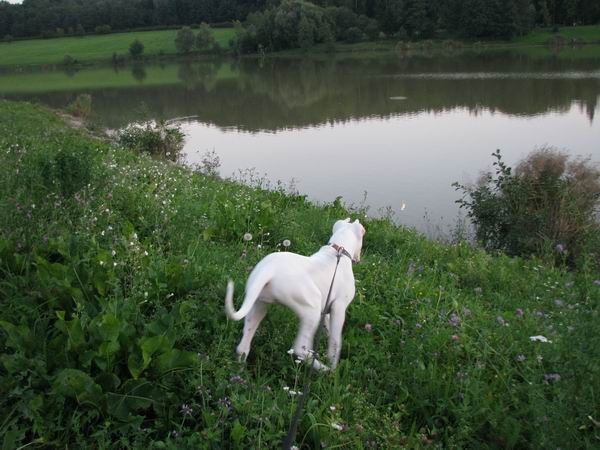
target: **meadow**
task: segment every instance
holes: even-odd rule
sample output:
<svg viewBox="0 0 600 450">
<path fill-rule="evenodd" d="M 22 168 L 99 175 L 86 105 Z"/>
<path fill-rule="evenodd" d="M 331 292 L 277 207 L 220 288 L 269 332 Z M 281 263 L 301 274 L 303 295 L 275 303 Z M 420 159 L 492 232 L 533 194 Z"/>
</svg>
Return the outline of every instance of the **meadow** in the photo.
<svg viewBox="0 0 600 450">
<path fill-rule="evenodd" d="M 38 65 L 62 65 L 67 54 L 81 63 L 94 63 L 110 61 L 114 53 L 128 57 L 129 45 L 137 38 L 144 44 L 144 56 L 149 57 L 158 56 L 162 57 L 178 55 L 174 43 L 177 30 L 159 30 L 157 31 L 137 31 L 117 33 L 105 35 L 89 35 L 82 37 L 70 37 L 16 41 L 10 43 L 0 42 L 0 66 L 5 68 Z M 600 43 L 600 25 L 584 26 L 562 27 L 557 34 L 550 29 L 536 29 L 525 36 L 517 37 L 509 41 L 485 41 L 476 45 L 478 49 L 481 45 L 494 48 L 544 46 L 558 35 L 566 39 L 568 44 L 571 39 L 576 39 L 585 44 Z M 356 52 L 377 54 L 381 52 L 390 52 L 396 50 L 398 41 L 392 38 L 382 40 L 353 43 L 336 42 L 335 52 L 349 53 Z M 231 28 L 214 28 L 212 31 L 216 41 L 222 49 L 228 49 L 230 40 L 235 37 L 235 30 Z M 311 48 L 310 54 L 328 54 L 332 51 L 327 45 L 319 44 Z M 307 54 L 304 50 L 296 49 L 276 52 L 277 55 L 290 55 L 294 56 Z M 474 46 L 474 42 L 451 41 L 458 49 Z M 443 41 L 427 41 L 426 49 L 443 47 Z M 592 50 L 593 55 L 597 55 L 597 50 Z M 414 44 L 418 48 L 419 40 Z"/>
<path fill-rule="evenodd" d="M 241 335 L 241 323 L 228 322 L 222 309 L 227 278 L 235 280 L 237 306 L 249 271 L 267 253 L 285 250 L 281 242 L 290 240 L 289 250 L 308 255 L 327 242 L 334 221 L 348 216 L 361 219 L 367 229 L 362 264 L 355 266 L 357 294 L 347 313 L 341 362 L 336 372 L 316 375 L 295 443 L 300 448 L 597 448 L 600 438 L 600 330 L 599 326 L 600 272 L 591 253 L 574 272 L 544 260 L 491 255 L 465 242 L 436 243 L 387 219 L 370 219 L 359 209 L 349 209 L 339 200 L 317 206 L 285 185 L 269 185 L 249 171 L 241 180 L 222 180 L 212 174 L 211 162 L 193 169 L 128 151 L 102 137 L 68 127 L 54 112 L 30 104 L 1 101 L 0 106 L 0 364 L 0 434 L 3 448 L 279 448 L 294 410 L 306 369 L 287 353 L 296 332 L 295 318 L 285 309 L 273 306 L 257 333 L 247 364 L 239 364 L 233 351 Z"/>
<path fill-rule="evenodd" d="M 146 31 L 115 33 L 104 35 L 88 35 L 81 37 L 67 37 L 48 39 L 36 39 L 4 43 L 0 43 L 0 66 L 50 65 L 63 63 L 65 55 L 69 55 L 76 60 L 83 63 L 103 61 L 109 61 L 114 53 L 128 56 L 130 44 L 137 39 L 143 43 L 145 56 L 177 55 L 174 41 L 178 30 L 172 29 L 170 30 Z M 212 32 L 217 43 L 223 48 L 228 48 L 229 41 L 234 35 L 235 31 L 231 28 L 214 28 Z"/>
</svg>

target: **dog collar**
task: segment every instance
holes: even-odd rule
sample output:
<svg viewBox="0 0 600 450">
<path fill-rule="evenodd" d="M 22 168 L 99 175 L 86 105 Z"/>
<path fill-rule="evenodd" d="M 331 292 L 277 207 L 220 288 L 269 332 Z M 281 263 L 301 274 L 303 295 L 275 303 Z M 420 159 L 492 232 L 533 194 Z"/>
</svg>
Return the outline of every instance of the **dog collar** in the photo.
<svg viewBox="0 0 600 450">
<path fill-rule="evenodd" d="M 357 263 L 359 262 L 354 259 L 353 259 L 349 252 L 343 247 L 337 244 L 331 242 L 330 246 L 334 249 L 335 249 L 337 253 L 348 257 L 352 262 L 353 263 Z"/>
</svg>

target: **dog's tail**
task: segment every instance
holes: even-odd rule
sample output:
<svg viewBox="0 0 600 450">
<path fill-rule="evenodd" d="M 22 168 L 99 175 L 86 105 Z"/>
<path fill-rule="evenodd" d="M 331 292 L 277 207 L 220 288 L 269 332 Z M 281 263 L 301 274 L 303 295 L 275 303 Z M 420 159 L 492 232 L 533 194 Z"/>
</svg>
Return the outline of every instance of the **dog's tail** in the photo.
<svg viewBox="0 0 600 450">
<path fill-rule="evenodd" d="M 263 288 L 269 279 L 259 280 L 251 280 L 248 284 L 246 294 L 241 308 L 236 313 L 233 302 L 234 284 L 232 280 L 228 280 L 225 302 L 225 311 L 228 318 L 237 322 L 246 316 L 254 305 Z"/>
</svg>

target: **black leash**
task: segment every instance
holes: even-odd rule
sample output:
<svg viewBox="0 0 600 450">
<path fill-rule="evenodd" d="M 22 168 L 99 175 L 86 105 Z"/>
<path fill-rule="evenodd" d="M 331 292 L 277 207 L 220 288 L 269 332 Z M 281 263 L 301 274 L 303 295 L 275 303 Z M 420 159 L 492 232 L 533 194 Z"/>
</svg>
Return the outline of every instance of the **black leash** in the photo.
<svg viewBox="0 0 600 450">
<path fill-rule="evenodd" d="M 338 248 L 334 247 L 337 251 L 337 260 L 332 280 L 327 297 L 325 307 L 322 312 L 319 326 L 315 334 L 313 342 L 313 351 L 311 364 L 308 368 L 308 372 L 305 377 L 305 383 L 293 418 L 282 446 L 283 450 L 290 450 L 296 436 L 298 424 L 307 398 L 309 394 L 312 376 L 316 359 L 316 350 L 318 347 L 321 330 L 324 325 L 325 314 L 328 314 L 331 306 L 329 303 L 338 267 L 342 256 L 347 256 L 353 260 L 347 251 L 341 247 Z"/>
</svg>

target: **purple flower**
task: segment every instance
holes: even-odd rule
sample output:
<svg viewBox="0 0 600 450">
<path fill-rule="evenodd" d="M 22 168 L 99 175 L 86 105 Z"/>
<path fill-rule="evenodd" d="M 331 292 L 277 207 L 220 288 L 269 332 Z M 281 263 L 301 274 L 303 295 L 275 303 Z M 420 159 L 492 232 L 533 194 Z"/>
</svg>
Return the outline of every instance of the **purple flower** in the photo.
<svg viewBox="0 0 600 450">
<path fill-rule="evenodd" d="M 521 308 L 517 308 L 516 311 L 517 318 L 518 317 L 522 317 L 524 316 L 524 312 Z"/>
<path fill-rule="evenodd" d="M 559 253 L 565 253 L 566 251 L 566 246 L 563 244 L 560 243 L 555 246 L 555 250 Z"/>
<path fill-rule="evenodd" d="M 534 314 L 537 317 L 544 318 L 547 316 L 541 311 L 535 311 Z"/>
<path fill-rule="evenodd" d="M 233 405 L 230 398 L 226 396 L 220 399 L 219 399 L 218 403 L 223 407 L 227 408 L 228 410 L 232 410 L 233 406 Z"/>
<path fill-rule="evenodd" d="M 246 385 L 246 381 L 243 378 L 238 375 L 231 376 L 229 381 L 234 384 Z"/>
<path fill-rule="evenodd" d="M 547 382 L 553 382 L 558 381 L 562 378 L 561 377 L 559 374 L 555 373 L 551 373 L 547 374 L 544 374 L 544 380 Z"/>
<path fill-rule="evenodd" d="M 560 299 L 555 299 L 554 302 L 555 305 L 560 307 L 564 306 L 564 302 Z"/>
<path fill-rule="evenodd" d="M 449 324 L 454 327 L 458 327 L 460 324 L 460 318 L 457 314 L 453 313 L 452 314 L 449 320 Z"/>
<path fill-rule="evenodd" d="M 522 362 L 526 360 L 526 359 L 525 355 L 521 354 L 519 355 L 515 358 L 517 362 Z"/>
<path fill-rule="evenodd" d="M 418 323 L 414 326 L 418 329 L 420 329 L 424 326 L 420 323 Z"/>
</svg>

